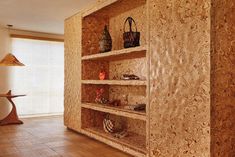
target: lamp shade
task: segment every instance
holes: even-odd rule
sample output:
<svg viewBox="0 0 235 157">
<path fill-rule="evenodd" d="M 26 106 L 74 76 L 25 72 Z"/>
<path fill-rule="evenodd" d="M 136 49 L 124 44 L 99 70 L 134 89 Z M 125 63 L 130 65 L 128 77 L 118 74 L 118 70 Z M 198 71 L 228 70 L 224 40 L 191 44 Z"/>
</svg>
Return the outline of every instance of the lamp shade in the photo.
<svg viewBox="0 0 235 157">
<path fill-rule="evenodd" d="M 10 53 L 6 55 L 0 62 L 0 66 L 26 66 L 18 60 L 13 54 Z"/>
</svg>

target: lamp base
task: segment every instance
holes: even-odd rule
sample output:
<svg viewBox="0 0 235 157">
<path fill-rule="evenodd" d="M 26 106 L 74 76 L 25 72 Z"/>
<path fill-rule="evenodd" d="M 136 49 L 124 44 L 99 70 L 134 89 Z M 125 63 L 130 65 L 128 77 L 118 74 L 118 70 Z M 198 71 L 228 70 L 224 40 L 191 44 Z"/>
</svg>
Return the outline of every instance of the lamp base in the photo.
<svg viewBox="0 0 235 157">
<path fill-rule="evenodd" d="M 10 113 L 9 113 L 7 117 L 2 120 L 0 120 L 0 126 L 5 125 L 18 124 L 22 124 L 24 123 L 20 120 L 19 120 L 15 104 L 14 103 L 12 100 L 12 98 L 24 96 L 26 95 L 13 95 L 11 94 L 11 90 L 8 90 L 10 91 L 6 94 L 0 94 L 0 97 L 6 97 L 12 105 L 12 109 Z"/>
<path fill-rule="evenodd" d="M 19 119 L 17 114 L 15 105 L 14 104 L 12 110 L 7 117 L 2 120 L 0 120 L 0 126 L 6 125 L 17 124 L 22 124 L 24 123 L 20 120 Z"/>
</svg>

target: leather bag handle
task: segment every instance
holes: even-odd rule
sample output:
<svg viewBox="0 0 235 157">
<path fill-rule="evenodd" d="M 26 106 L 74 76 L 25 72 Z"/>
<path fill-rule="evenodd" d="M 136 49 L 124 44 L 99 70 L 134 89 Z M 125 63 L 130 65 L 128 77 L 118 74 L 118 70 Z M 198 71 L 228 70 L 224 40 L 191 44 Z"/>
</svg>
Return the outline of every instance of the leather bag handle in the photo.
<svg viewBox="0 0 235 157">
<path fill-rule="evenodd" d="M 127 20 L 128 21 L 130 29 L 130 32 L 132 32 L 132 21 L 133 21 L 135 25 L 136 31 L 137 33 L 137 27 L 135 22 L 133 18 L 132 17 L 128 17 L 125 21 L 123 31 L 124 29 L 124 33 L 125 31 L 126 26 L 125 28 L 126 24 Z"/>
</svg>

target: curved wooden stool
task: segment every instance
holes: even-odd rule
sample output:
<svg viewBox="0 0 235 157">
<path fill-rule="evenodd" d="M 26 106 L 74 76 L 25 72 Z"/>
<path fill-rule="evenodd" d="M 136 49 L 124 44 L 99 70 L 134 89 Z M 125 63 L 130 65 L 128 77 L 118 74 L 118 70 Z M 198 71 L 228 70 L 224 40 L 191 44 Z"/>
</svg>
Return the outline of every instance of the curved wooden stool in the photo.
<svg viewBox="0 0 235 157">
<path fill-rule="evenodd" d="M 0 97 L 4 97 L 8 99 L 12 105 L 12 109 L 10 113 L 9 113 L 7 117 L 2 120 L 0 120 L 0 125 L 18 124 L 22 124 L 24 123 L 20 120 L 19 119 L 17 113 L 16 107 L 13 101 L 12 100 L 13 98 L 25 96 L 27 95 L 13 95 L 11 94 L 11 90 L 8 90 L 10 91 L 6 94 L 0 94 Z"/>
</svg>

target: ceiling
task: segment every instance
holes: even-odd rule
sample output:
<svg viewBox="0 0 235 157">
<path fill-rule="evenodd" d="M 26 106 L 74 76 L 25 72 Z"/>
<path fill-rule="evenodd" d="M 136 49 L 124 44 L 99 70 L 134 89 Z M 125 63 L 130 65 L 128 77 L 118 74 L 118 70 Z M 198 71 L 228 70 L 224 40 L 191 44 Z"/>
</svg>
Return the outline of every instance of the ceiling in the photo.
<svg viewBox="0 0 235 157">
<path fill-rule="evenodd" d="M 97 0 L 0 0 L 0 25 L 5 26 L 8 24 L 12 24 L 14 29 L 18 29 L 32 31 L 48 33 L 63 34 L 64 32 L 64 20 L 80 11 L 83 8 L 95 2 Z"/>
</svg>

